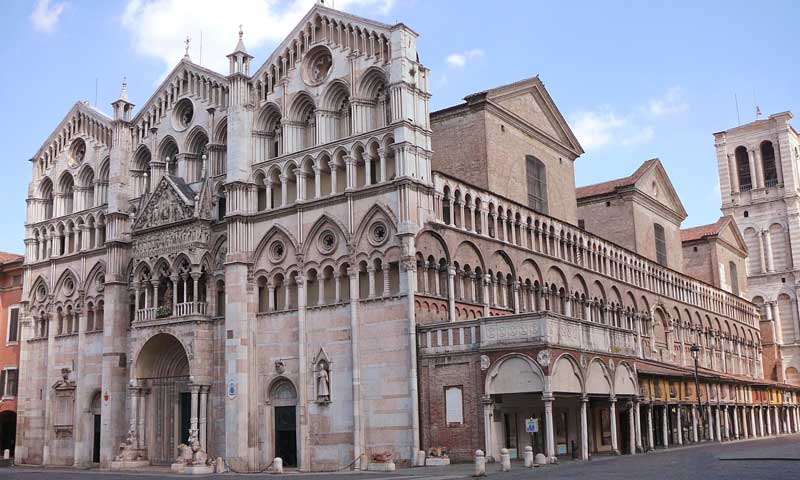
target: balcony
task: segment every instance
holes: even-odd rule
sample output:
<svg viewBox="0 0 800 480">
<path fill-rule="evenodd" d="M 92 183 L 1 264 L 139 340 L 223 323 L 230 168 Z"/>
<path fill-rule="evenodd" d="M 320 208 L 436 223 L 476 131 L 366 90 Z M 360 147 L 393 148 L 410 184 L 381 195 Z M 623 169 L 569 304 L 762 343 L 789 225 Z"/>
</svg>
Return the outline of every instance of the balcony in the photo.
<svg viewBox="0 0 800 480">
<path fill-rule="evenodd" d="M 135 322 L 150 322 L 160 320 L 182 319 L 184 317 L 208 317 L 208 306 L 207 302 L 193 301 L 176 304 L 172 309 L 164 305 L 157 307 L 149 307 L 136 310 Z"/>
<path fill-rule="evenodd" d="M 418 327 L 418 346 L 421 355 L 428 355 L 524 346 L 550 346 L 567 348 L 596 353 L 633 356 L 637 353 L 636 338 L 632 331 L 546 312 L 536 312 L 498 317 L 486 317 L 469 321 L 432 324 Z"/>
</svg>

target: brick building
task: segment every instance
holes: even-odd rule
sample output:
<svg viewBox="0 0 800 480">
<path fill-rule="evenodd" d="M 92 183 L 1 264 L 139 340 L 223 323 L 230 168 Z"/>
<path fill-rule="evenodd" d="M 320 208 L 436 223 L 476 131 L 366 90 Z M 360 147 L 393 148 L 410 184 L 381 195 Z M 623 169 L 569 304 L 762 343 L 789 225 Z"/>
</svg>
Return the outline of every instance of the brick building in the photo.
<svg viewBox="0 0 800 480">
<path fill-rule="evenodd" d="M 15 449 L 17 414 L 17 397 L 19 378 L 19 344 L 21 305 L 23 285 L 23 266 L 24 256 L 0 251 L 0 453 L 7 449 L 13 454 Z"/>
</svg>

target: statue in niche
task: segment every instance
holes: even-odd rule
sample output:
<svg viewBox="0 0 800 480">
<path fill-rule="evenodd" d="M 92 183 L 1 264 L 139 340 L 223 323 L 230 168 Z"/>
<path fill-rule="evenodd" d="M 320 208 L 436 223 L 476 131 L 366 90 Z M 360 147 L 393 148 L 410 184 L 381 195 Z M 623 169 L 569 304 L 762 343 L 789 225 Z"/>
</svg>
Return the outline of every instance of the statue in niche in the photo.
<svg viewBox="0 0 800 480">
<path fill-rule="evenodd" d="M 166 282 L 166 286 L 164 294 L 164 300 L 163 305 L 165 310 L 172 312 L 173 308 L 173 287 L 172 282 Z"/>
<path fill-rule="evenodd" d="M 317 387 L 317 402 L 326 403 L 330 402 L 330 385 L 329 364 L 324 360 L 320 360 L 317 365 L 316 379 Z"/>
</svg>

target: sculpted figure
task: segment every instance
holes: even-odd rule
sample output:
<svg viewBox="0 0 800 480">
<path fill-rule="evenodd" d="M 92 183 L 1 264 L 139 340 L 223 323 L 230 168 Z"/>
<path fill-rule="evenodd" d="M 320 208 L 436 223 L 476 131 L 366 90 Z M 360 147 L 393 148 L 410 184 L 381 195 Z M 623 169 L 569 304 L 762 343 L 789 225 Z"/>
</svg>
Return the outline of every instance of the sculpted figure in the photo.
<svg viewBox="0 0 800 480">
<path fill-rule="evenodd" d="M 330 389 L 329 376 L 328 372 L 327 365 L 323 360 L 319 364 L 317 374 L 317 391 L 318 401 L 326 402 L 330 401 Z"/>
</svg>

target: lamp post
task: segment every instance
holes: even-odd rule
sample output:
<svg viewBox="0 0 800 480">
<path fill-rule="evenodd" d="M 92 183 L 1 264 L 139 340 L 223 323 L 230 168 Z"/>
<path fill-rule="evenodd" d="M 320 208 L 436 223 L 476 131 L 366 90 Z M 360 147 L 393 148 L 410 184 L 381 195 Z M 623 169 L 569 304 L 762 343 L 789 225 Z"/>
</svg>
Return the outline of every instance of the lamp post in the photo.
<svg viewBox="0 0 800 480">
<path fill-rule="evenodd" d="M 705 426 L 703 407 L 700 394 L 699 382 L 698 373 L 698 359 L 701 347 L 695 343 L 690 347 L 690 351 L 694 361 L 694 367 L 695 389 L 699 411 L 701 424 Z"/>
</svg>

